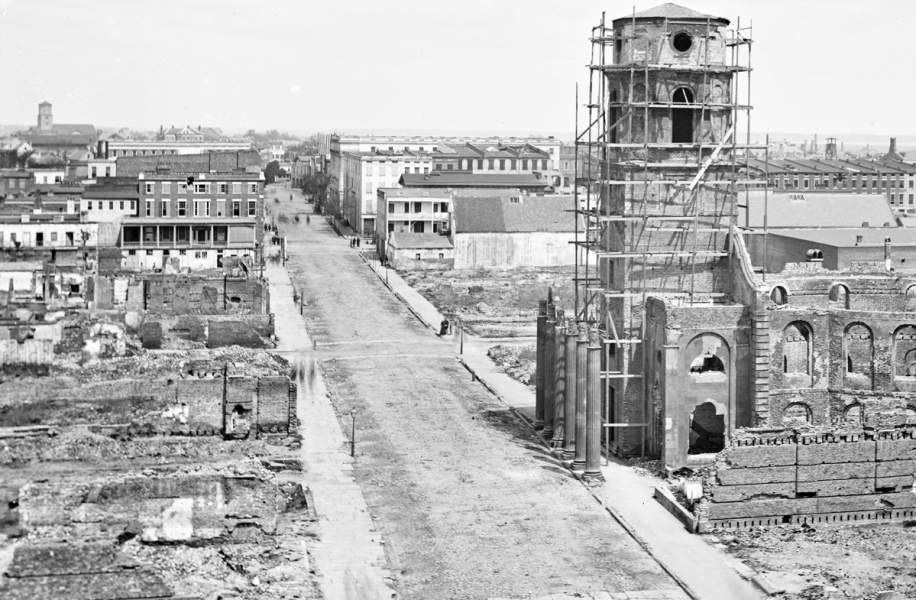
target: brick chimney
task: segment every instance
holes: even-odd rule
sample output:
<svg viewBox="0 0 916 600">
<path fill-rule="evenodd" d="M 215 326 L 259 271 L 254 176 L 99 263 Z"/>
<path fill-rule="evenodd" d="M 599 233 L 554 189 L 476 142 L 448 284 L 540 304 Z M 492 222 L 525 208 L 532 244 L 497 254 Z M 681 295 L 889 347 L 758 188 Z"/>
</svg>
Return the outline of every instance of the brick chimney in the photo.
<svg viewBox="0 0 916 600">
<path fill-rule="evenodd" d="M 887 154 L 892 155 L 896 154 L 896 137 L 890 137 L 889 148 L 889 152 Z"/>
</svg>

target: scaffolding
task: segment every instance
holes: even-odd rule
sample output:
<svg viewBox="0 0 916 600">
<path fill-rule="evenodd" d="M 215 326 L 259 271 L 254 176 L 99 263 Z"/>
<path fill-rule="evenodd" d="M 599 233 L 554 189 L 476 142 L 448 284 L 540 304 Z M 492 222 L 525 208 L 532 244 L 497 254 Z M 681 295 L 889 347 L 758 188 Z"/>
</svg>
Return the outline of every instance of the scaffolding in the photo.
<svg viewBox="0 0 916 600">
<path fill-rule="evenodd" d="M 751 150 L 764 147 L 751 145 L 750 124 L 751 27 L 714 18 L 665 19 L 662 35 L 637 35 L 637 13 L 608 25 L 603 13 L 600 24 L 592 28 L 587 101 L 582 105 L 588 124 L 580 130 L 579 90 L 577 86 L 575 148 L 577 181 L 574 196 L 576 227 L 575 310 L 578 319 L 598 322 L 604 348 L 601 373 L 604 385 L 602 443 L 608 452 L 625 431 L 638 432 L 640 452 L 645 456 L 647 437 L 657 441 L 658 426 L 650 412 L 651 383 L 643 375 L 647 360 L 640 348 L 646 334 L 645 311 L 647 296 L 656 295 L 688 305 L 722 301 L 727 294 L 697 276 L 728 260 L 728 236 L 736 218 L 739 193 L 761 182 L 749 179 Z M 681 54 L 676 62 L 661 62 L 661 46 L 686 29 L 702 42 L 701 51 Z M 690 111 L 691 139 L 673 139 L 677 111 Z M 640 395 L 641 414 L 623 414 L 614 401 L 623 400 L 628 393 Z M 670 118 L 672 136 L 662 140 L 657 124 L 663 118 Z M 716 40 L 723 52 L 711 60 L 711 40 Z M 677 82 L 677 89 L 660 89 L 673 82 L 693 81 L 692 87 Z M 580 162 L 585 162 L 580 179 Z"/>
</svg>

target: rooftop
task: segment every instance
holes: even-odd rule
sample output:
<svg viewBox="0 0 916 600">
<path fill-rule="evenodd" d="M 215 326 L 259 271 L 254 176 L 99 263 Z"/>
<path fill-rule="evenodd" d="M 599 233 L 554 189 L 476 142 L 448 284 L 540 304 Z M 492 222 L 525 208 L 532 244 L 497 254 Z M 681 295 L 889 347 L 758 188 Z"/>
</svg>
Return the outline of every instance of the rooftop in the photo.
<svg viewBox="0 0 916 600">
<path fill-rule="evenodd" d="M 549 186 L 549 182 L 528 174 L 492 174 L 488 173 L 478 174 L 465 173 L 461 172 L 436 171 L 428 174 L 403 174 L 399 180 L 399 184 L 405 187 L 467 187 L 490 188 L 537 188 L 544 189 Z"/>
<path fill-rule="evenodd" d="M 883 194 L 862 194 L 838 192 L 777 192 L 771 191 L 766 195 L 761 189 L 749 192 L 748 204 L 750 208 L 749 221 L 746 221 L 745 209 L 740 207 L 737 223 L 740 227 L 748 223 L 751 228 L 763 228 L 765 209 L 767 214 L 767 227 L 772 228 L 817 228 L 860 227 L 866 222 L 875 227 L 881 227 L 886 223 L 896 226 L 896 219 Z"/>
<path fill-rule="evenodd" d="M 534 196 L 502 194 L 498 195 L 471 197 L 457 197 L 453 199 L 455 227 L 455 233 L 515 233 L 548 232 L 560 233 L 571 232 L 575 229 L 575 222 L 569 212 L 573 207 L 572 196 Z"/>
<path fill-rule="evenodd" d="M 890 238 L 892 246 L 916 246 L 916 229 L 905 228 L 861 227 L 851 227 L 849 228 L 817 229 L 784 229 L 770 230 L 770 235 L 803 240 L 816 244 L 841 248 L 866 247 L 883 247 L 886 238 Z"/>
<path fill-rule="evenodd" d="M 667 20 L 693 20 L 705 22 L 709 20 L 714 23 L 724 25 L 729 25 L 729 20 L 724 18 L 698 12 L 689 8 L 673 3 L 666 3 L 629 15 L 622 16 L 613 20 L 615 25 L 619 22 L 633 19 L 640 20 L 669 19 Z"/>
<path fill-rule="evenodd" d="M 433 198 L 450 199 L 452 195 L 451 191 L 440 189 L 397 188 L 379 188 L 378 193 L 389 199 L 394 198 Z"/>
</svg>

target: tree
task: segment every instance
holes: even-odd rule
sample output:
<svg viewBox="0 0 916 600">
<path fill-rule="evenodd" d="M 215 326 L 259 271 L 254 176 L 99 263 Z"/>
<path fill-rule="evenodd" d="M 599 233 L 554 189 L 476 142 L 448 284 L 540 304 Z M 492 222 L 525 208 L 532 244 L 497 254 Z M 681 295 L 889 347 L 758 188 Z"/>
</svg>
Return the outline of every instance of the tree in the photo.
<svg viewBox="0 0 916 600">
<path fill-rule="evenodd" d="M 280 173 L 280 163 L 275 160 L 271 160 L 264 169 L 264 179 L 268 184 L 272 183 L 277 180 L 277 177 Z"/>
</svg>

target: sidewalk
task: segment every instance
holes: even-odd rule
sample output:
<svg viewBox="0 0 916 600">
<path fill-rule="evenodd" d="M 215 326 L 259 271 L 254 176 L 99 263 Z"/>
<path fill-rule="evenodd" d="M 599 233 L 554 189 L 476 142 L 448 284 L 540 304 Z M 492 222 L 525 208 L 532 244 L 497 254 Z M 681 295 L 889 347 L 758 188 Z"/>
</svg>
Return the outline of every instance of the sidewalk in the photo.
<svg viewBox="0 0 916 600">
<path fill-rule="evenodd" d="M 280 338 L 277 350 L 295 365 L 297 373 L 297 413 L 302 441 L 300 456 L 304 471 L 304 479 L 314 498 L 319 528 L 319 540 L 312 555 L 319 577 L 319 585 L 324 597 L 344 600 L 387 599 L 395 597 L 389 574 L 385 568 L 386 560 L 380 534 L 376 532 L 362 493 L 354 478 L 347 443 L 327 395 L 312 349 L 312 341 L 293 301 L 292 283 L 286 270 L 278 264 L 268 263 L 266 270 L 270 282 L 271 302 Z"/>
<path fill-rule="evenodd" d="M 606 480 L 605 484 L 590 489 L 593 496 L 685 589 L 694 598 L 702 600 L 738 600 L 764 598 L 764 594 L 748 580 L 754 573 L 742 563 L 707 543 L 702 537 L 688 532 L 683 525 L 653 498 L 653 488 L 661 481 L 650 476 L 637 473 L 634 469 L 611 459 L 602 469 Z M 457 357 L 489 390 L 530 423 L 534 413 L 534 392 L 499 369 L 487 355 L 487 348 L 496 342 L 464 333 L 464 353 Z M 433 305 L 409 285 L 392 269 L 386 274 L 377 261 L 366 259 L 367 264 L 406 305 L 428 326 L 437 332 L 439 322 L 444 318 Z M 456 336 L 456 355 L 459 349 Z"/>
</svg>

